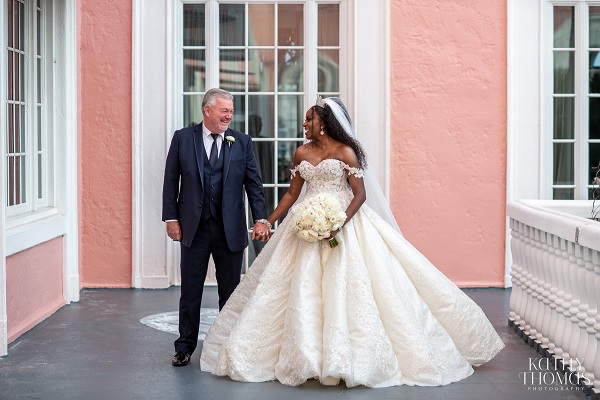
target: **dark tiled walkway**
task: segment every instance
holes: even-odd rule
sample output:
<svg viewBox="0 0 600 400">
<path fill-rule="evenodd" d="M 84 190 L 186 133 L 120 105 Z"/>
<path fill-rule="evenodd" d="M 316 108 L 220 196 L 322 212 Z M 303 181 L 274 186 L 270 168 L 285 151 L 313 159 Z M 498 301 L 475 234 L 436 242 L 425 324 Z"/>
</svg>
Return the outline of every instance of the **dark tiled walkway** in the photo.
<svg viewBox="0 0 600 400">
<path fill-rule="evenodd" d="M 476 369 L 475 374 L 463 381 L 442 387 L 397 387 L 381 389 L 334 387 L 324 387 L 314 380 L 299 387 L 288 387 L 275 382 L 249 384 L 236 382 L 199 371 L 200 348 L 192 357 L 192 364 L 182 368 L 174 368 L 170 364 L 175 336 L 143 325 L 138 321 L 148 315 L 177 310 L 179 288 L 165 290 L 84 290 L 80 302 L 64 307 L 9 346 L 9 355 L 0 359 L 0 399 L 166 399 L 170 398 L 210 400 L 247 399 L 309 399 L 313 400 L 328 399 L 344 400 L 365 399 L 431 400 L 534 399 L 586 399 L 584 394 L 569 387 L 543 386 L 534 390 L 523 384 L 522 373 L 530 370 L 530 358 L 539 358 L 538 354 L 518 337 L 507 325 L 509 290 L 497 289 L 471 289 L 465 290 L 484 310 L 506 344 L 506 348 L 492 361 Z M 216 307 L 216 294 L 214 288 L 206 289 L 203 307 Z"/>
</svg>

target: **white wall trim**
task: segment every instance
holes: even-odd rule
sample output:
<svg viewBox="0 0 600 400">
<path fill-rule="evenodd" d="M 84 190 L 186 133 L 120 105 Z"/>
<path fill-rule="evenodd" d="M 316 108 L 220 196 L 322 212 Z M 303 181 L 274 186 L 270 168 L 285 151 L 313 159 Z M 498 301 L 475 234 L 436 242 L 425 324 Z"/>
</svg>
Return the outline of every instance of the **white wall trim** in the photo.
<svg viewBox="0 0 600 400">
<path fill-rule="evenodd" d="M 542 185 L 541 178 L 543 150 L 542 145 L 542 98 L 543 80 L 542 61 L 543 49 L 542 36 L 543 6 L 539 0 L 508 0 L 507 5 L 507 155 L 506 178 L 506 203 L 519 199 L 539 199 L 543 195 L 541 191 Z M 507 216 L 505 231 L 505 287 L 511 287 L 510 274 L 512 263 L 510 247 L 511 238 L 508 218 Z"/>
<path fill-rule="evenodd" d="M 0 162 L 0 175 L 1 179 L 0 186 L 2 195 L 0 201 L 0 356 L 5 356 L 7 353 L 8 342 L 7 319 L 6 286 L 6 256 L 5 252 L 6 242 L 5 237 L 6 215 L 6 203 L 7 183 L 5 178 L 5 161 Z M 6 103 L 7 83 L 7 72 L 5 67 L 0 68 L 0 101 L 3 111 Z M 6 66 L 6 54 L 7 40 L 4 29 L 0 33 L 0 48 L 4 50 L 0 53 L 0 65 Z M 3 1 L 0 6 L 0 20 L 4 28 L 7 15 L 7 2 Z M 0 140 L 0 153 L 3 158 L 6 152 L 5 140 Z M 1 127 L 0 132 L 5 132 Z"/>
<path fill-rule="evenodd" d="M 143 287 L 142 282 L 142 264 L 143 260 L 142 247 L 142 231 L 141 233 L 143 211 L 142 204 L 143 199 L 142 195 L 142 164 L 143 144 L 141 131 L 143 118 L 143 108 L 140 100 L 143 95 L 143 82 L 141 82 L 143 75 L 142 57 L 143 39 L 144 38 L 142 30 L 143 24 L 143 0 L 134 0 L 132 6 L 132 51 L 133 55 L 132 62 L 132 159 L 133 166 L 132 181 L 132 266 L 132 285 L 135 289 Z"/>
<path fill-rule="evenodd" d="M 390 9 L 389 0 L 375 2 L 367 0 L 355 0 L 353 13 L 355 42 L 354 47 L 354 72 L 353 80 L 355 87 L 350 89 L 354 92 L 354 123 L 358 138 L 366 151 L 369 161 L 369 168 L 376 177 L 383 191 L 389 199 L 390 133 L 390 87 L 390 61 L 389 57 L 390 25 L 389 19 Z"/>
<path fill-rule="evenodd" d="M 170 116 L 172 112 L 169 96 L 171 96 L 169 78 L 172 59 L 168 43 L 172 40 L 171 25 L 169 20 L 173 18 L 172 10 L 179 1 L 151 2 L 140 0 L 133 0 L 132 45 L 132 165 L 132 286 L 138 288 L 165 288 L 170 286 L 173 281 L 168 266 L 165 227 L 161 220 L 162 202 L 162 185 L 165 158 L 167 151 L 165 138 L 169 136 Z"/>
<path fill-rule="evenodd" d="M 79 170 L 78 96 L 77 37 L 77 0 L 64 0 L 63 11 L 64 32 L 57 28 L 63 27 L 56 21 L 54 31 L 64 35 L 63 40 L 60 44 L 65 68 L 57 72 L 62 75 L 60 81 L 64 82 L 62 103 L 58 106 L 63 108 L 61 118 L 55 116 L 55 132 L 64 132 L 63 141 L 56 141 L 63 148 L 64 169 L 63 174 L 65 186 L 59 191 L 61 198 L 58 204 L 60 213 L 65 216 L 65 235 L 63 245 L 63 266 L 64 282 L 63 293 L 66 302 L 79 301 L 79 196 L 78 174 Z M 59 84 L 55 86 L 55 91 L 60 88 Z"/>
</svg>

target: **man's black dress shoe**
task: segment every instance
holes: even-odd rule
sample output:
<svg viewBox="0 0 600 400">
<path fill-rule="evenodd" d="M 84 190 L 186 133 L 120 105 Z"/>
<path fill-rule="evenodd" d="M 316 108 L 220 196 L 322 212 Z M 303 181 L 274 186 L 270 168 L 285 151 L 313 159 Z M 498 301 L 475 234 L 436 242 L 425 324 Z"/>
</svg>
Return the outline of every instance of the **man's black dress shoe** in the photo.
<svg viewBox="0 0 600 400">
<path fill-rule="evenodd" d="M 179 351 L 173 356 L 172 361 L 172 365 L 175 366 L 184 366 L 188 364 L 190 360 L 190 354 L 180 351 Z"/>
</svg>

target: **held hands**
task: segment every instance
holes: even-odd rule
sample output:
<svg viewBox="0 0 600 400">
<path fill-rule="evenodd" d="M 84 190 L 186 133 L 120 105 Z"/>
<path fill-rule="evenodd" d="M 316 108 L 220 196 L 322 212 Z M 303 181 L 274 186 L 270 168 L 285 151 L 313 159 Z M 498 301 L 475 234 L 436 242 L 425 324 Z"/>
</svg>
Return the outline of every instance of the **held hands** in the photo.
<svg viewBox="0 0 600 400">
<path fill-rule="evenodd" d="M 265 224 L 260 222 L 256 222 L 252 229 L 252 240 L 256 240 L 257 239 L 261 241 L 262 242 L 264 242 L 269 239 L 272 233 L 269 227 Z"/>
<path fill-rule="evenodd" d="M 181 229 L 180 225 L 178 221 L 170 221 L 166 223 L 166 228 L 167 234 L 172 240 L 177 241 L 181 241 L 182 236 Z"/>
</svg>

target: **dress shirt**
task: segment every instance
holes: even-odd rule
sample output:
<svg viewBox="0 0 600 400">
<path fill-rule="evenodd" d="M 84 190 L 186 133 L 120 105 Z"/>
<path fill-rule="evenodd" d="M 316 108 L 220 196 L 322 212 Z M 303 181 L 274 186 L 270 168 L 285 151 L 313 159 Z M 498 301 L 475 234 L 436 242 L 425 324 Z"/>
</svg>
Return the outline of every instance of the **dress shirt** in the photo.
<svg viewBox="0 0 600 400">
<path fill-rule="evenodd" d="M 210 133 L 217 133 L 220 135 L 217 139 L 217 147 L 218 151 L 217 156 L 219 156 L 224 138 L 224 132 L 210 132 L 203 123 L 203 135 L 204 147 L 208 158 L 210 159 L 210 154 L 213 143 L 213 139 Z"/>
</svg>

